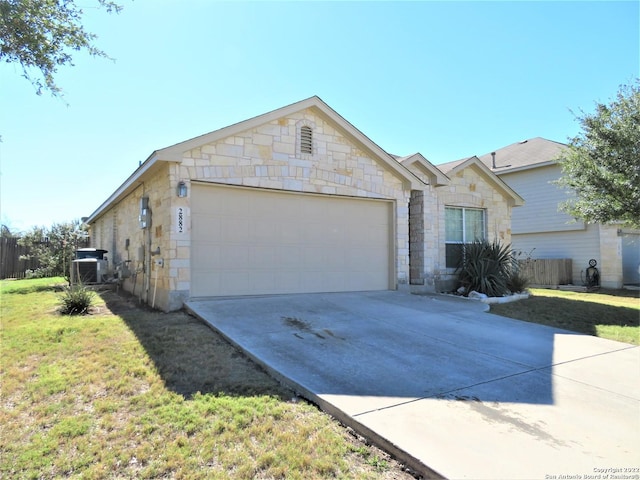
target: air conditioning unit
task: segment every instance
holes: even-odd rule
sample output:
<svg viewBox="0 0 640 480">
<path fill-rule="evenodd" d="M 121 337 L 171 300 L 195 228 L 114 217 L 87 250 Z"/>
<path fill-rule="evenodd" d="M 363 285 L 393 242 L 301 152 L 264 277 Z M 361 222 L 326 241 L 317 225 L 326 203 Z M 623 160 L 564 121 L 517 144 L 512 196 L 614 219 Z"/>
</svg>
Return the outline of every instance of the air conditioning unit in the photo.
<svg viewBox="0 0 640 480">
<path fill-rule="evenodd" d="M 76 259 L 72 261 L 71 268 L 70 277 L 72 285 L 80 283 L 85 284 L 91 284 L 102 283 L 106 280 L 108 271 L 108 261 L 104 258 L 105 250 L 90 248 L 76 250 Z"/>
</svg>

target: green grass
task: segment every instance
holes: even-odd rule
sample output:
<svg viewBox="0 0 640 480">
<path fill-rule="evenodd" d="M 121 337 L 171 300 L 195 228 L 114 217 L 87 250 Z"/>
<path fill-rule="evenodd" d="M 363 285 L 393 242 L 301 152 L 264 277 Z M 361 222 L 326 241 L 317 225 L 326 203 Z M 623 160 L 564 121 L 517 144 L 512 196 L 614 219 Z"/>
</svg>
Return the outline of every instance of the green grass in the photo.
<svg viewBox="0 0 640 480">
<path fill-rule="evenodd" d="M 636 345 L 640 344 L 640 292 L 632 290 L 600 290 L 596 292 L 586 293 L 545 289 L 530 289 L 531 295 L 529 299 L 511 303 L 491 305 L 491 312 L 503 316 L 560 328 Z"/>
<path fill-rule="evenodd" d="M 240 478 L 412 478 L 383 453 L 358 441 L 334 420 L 306 402 L 301 401 L 202 324 L 182 312 L 165 314 L 138 307 L 134 300 L 122 301 L 112 292 L 100 292 L 90 316 L 63 316 L 58 312 L 61 278 L 0 282 L 2 331 L 0 359 L 1 400 L 0 419 L 0 477 L 28 479 L 73 477 L 87 479 L 110 478 L 177 478 L 193 479 Z"/>
</svg>

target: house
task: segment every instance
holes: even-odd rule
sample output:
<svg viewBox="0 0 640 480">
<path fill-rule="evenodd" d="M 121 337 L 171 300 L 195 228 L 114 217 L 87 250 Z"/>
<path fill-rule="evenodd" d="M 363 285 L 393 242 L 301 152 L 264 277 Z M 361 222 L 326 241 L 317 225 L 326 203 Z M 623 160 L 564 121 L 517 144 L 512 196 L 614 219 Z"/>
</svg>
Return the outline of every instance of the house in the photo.
<svg viewBox="0 0 640 480">
<path fill-rule="evenodd" d="M 524 203 L 517 194 L 477 159 L 469 160 L 446 175 L 418 153 L 404 158 L 390 155 L 316 96 L 153 152 L 125 182 L 88 217 L 93 247 L 109 250 L 109 266 L 124 288 L 152 306 L 167 311 L 181 308 L 186 299 L 197 297 L 404 289 L 411 291 L 434 291 L 454 276 L 447 252 L 465 240 L 464 232 L 471 231 L 509 242 L 511 209 Z"/>
<path fill-rule="evenodd" d="M 525 205 L 512 213 L 512 244 L 515 250 L 532 253 L 532 258 L 570 258 L 572 262 L 572 283 L 582 285 L 585 280 L 585 273 L 591 259 L 595 259 L 599 270 L 601 285 L 608 288 L 620 288 L 625 284 L 639 284 L 638 267 L 640 263 L 640 231 L 622 228 L 618 225 L 589 224 L 575 219 L 559 210 L 559 205 L 568 198 L 565 190 L 553 183 L 562 175 L 561 168 L 557 161 L 566 145 L 539 137 L 510 145 L 479 157 L 480 161 L 525 199 Z M 458 161 L 437 166 L 446 173 L 464 161 Z"/>
</svg>

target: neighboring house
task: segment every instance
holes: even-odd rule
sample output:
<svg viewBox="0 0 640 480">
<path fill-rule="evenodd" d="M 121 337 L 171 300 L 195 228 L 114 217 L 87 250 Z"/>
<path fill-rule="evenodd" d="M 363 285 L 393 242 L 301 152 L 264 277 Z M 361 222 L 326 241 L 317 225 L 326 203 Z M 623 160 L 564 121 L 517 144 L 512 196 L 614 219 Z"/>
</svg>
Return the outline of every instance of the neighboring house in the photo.
<svg viewBox="0 0 640 480">
<path fill-rule="evenodd" d="M 640 231 L 622 228 L 618 225 L 589 224 L 575 219 L 559 210 L 559 204 L 567 200 L 567 192 L 553 183 L 561 176 L 561 168 L 556 160 L 567 145 L 537 137 L 510 145 L 479 157 L 480 161 L 525 199 L 525 205 L 514 212 L 512 218 L 512 244 L 515 250 L 532 253 L 532 258 L 572 258 L 573 283 L 582 286 L 590 258 L 597 261 L 602 287 L 619 288 L 626 284 L 639 284 L 640 246 Z M 463 161 L 437 165 L 445 174 Z"/>
<path fill-rule="evenodd" d="M 464 242 L 466 232 L 509 241 L 511 209 L 524 203 L 520 197 L 477 159 L 469 160 L 446 175 L 420 154 L 402 158 L 391 156 L 318 98 L 311 98 L 154 152 L 88 219 L 93 247 L 109 250 L 110 270 L 117 273 L 123 287 L 154 307 L 166 310 L 180 309 L 186 299 L 196 297 L 403 289 L 433 291 L 451 278 L 454 270 L 447 262 L 448 244 Z"/>
</svg>

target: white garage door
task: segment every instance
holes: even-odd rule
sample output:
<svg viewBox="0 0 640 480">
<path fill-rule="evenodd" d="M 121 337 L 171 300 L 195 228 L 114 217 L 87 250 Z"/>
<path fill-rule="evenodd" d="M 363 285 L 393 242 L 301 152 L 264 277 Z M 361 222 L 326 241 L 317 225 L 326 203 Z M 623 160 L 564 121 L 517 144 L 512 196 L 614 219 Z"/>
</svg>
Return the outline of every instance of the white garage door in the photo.
<svg viewBox="0 0 640 480">
<path fill-rule="evenodd" d="M 192 254 L 191 258 L 192 284 L 191 296 L 216 296 L 349 291 L 384 290 L 391 288 L 393 248 L 392 235 L 393 202 L 318 195 L 277 192 L 256 189 L 193 184 L 191 209 L 192 221 Z"/>
</svg>

